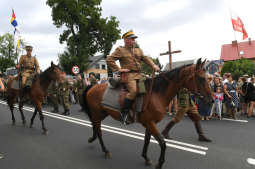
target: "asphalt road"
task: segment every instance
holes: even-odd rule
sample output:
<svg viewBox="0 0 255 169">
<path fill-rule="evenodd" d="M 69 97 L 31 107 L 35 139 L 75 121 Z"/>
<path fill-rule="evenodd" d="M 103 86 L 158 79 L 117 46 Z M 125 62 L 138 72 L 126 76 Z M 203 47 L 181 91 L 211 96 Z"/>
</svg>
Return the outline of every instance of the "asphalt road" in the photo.
<svg viewBox="0 0 255 169">
<path fill-rule="evenodd" d="M 98 140 L 90 144 L 87 141 L 92 132 L 88 119 L 84 113 L 78 111 L 79 105 L 71 105 L 71 116 L 67 117 L 49 112 L 50 108 L 44 108 L 45 112 L 45 124 L 49 131 L 48 136 L 42 135 L 41 125 L 38 115 L 35 120 L 34 128 L 30 129 L 27 125 L 23 127 L 19 112 L 15 108 L 16 126 L 12 126 L 11 121 L 11 117 L 9 109 L 5 103 L 0 100 L 0 153 L 5 156 L 1 159 L 0 157 L 0 169 L 134 169 L 138 168 L 145 169 L 155 168 L 155 166 L 145 166 L 144 160 L 141 156 L 143 141 L 144 128 L 139 124 L 134 124 L 127 126 L 122 126 L 119 122 L 112 120 L 109 116 L 103 123 L 103 136 L 105 144 L 112 154 L 112 159 L 105 159 Z M 171 135 L 175 140 L 167 140 L 166 161 L 163 167 L 165 169 L 246 169 L 255 168 L 255 118 L 247 119 L 242 117 L 241 121 L 219 120 L 202 121 L 202 125 L 206 135 L 214 141 L 211 143 L 203 143 L 198 141 L 195 129 L 190 119 L 184 116 L 184 119 L 172 129 Z M 148 155 L 152 160 L 155 165 L 159 157 L 160 149 L 158 145 L 152 142 L 149 147 Z M 166 116 L 164 120 L 158 124 L 160 132 L 171 118 Z M 29 122 L 33 111 L 29 108 L 25 108 L 25 115 L 28 123 Z"/>
</svg>

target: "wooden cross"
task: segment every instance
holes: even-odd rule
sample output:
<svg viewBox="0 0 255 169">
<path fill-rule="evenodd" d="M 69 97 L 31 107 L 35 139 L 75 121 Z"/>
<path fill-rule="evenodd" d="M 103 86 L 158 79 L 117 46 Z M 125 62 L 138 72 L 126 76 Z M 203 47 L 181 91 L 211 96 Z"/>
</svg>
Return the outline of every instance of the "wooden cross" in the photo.
<svg viewBox="0 0 255 169">
<path fill-rule="evenodd" d="M 172 51 L 171 48 L 171 41 L 168 41 L 168 51 L 164 53 L 160 53 L 160 56 L 167 55 L 169 55 L 169 68 L 171 71 L 172 67 L 172 54 L 176 53 L 180 53 L 182 51 L 180 50 Z"/>
</svg>

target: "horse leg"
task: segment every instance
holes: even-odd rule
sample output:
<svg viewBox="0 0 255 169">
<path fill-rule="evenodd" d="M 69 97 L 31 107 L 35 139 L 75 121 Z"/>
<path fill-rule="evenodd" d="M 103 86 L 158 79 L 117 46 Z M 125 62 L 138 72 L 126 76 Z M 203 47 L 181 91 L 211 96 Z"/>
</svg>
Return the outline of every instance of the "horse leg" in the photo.
<svg viewBox="0 0 255 169">
<path fill-rule="evenodd" d="M 143 149 L 142 156 L 145 160 L 145 164 L 148 166 L 152 165 L 152 161 L 147 157 L 147 152 L 151 137 L 151 135 L 147 129 L 146 128 L 144 140 L 144 145 Z"/>
<path fill-rule="evenodd" d="M 11 112 L 12 118 L 12 125 L 15 125 L 16 122 L 15 118 L 13 110 L 14 112 L 14 99 L 13 98 L 11 99 L 9 95 L 7 98 L 7 102 L 9 106 Z"/>
<path fill-rule="evenodd" d="M 38 111 L 37 111 L 36 107 L 35 109 L 32 117 L 31 119 L 30 126 L 31 129 L 33 127 L 33 123 Z"/>
<path fill-rule="evenodd" d="M 42 102 L 41 102 L 37 100 L 35 103 L 36 104 L 36 108 L 39 113 L 39 115 L 42 125 L 43 134 L 46 135 L 48 134 L 48 131 L 45 127 L 44 121 L 44 117 L 42 111 Z"/>
<path fill-rule="evenodd" d="M 23 104 L 25 103 L 21 100 L 19 103 L 19 109 L 23 123 L 24 127 L 26 123 L 25 117 L 23 111 Z"/>
<path fill-rule="evenodd" d="M 163 165 L 163 164 L 165 161 L 165 156 L 166 144 L 164 139 L 162 135 L 161 136 L 156 126 L 155 122 L 150 122 L 145 125 L 147 130 L 152 134 L 158 143 L 161 149 L 160 157 L 159 158 L 157 166 L 156 164 L 156 169 L 161 169 Z"/>
<path fill-rule="evenodd" d="M 94 122 L 92 122 L 93 132 L 92 138 L 91 136 L 88 140 L 89 143 L 91 143 L 96 140 L 97 136 L 97 132 L 96 127 L 94 124 Z"/>
<path fill-rule="evenodd" d="M 102 150 L 105 154 L 105 158 L 106 158 L 110 159 L 112 156 L 111 154 L 107 149 L 104 144 L 102 137 L 101 124 L 101 120 L 97 121 L 95 121 L 95 125 L 94 123 L 96 130 L 97 135 L 99 139 L 99 140 Z"/>
</svg>

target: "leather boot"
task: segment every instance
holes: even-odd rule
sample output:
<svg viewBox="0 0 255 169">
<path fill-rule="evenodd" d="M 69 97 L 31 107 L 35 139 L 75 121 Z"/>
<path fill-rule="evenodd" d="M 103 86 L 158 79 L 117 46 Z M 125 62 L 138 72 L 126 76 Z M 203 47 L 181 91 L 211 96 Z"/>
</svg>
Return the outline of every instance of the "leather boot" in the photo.
<svg viewBox="0 0 255 169">
<path fill-rule="evenodd" d="M 194 122 L 196 130 L 199 136 L 198 140 L 204 142 L 211 142 L 213 141 L 209 139 L 204 136 L 200 122 L 201 121 L 196 121 L 198 122 Z"/>
<path fill-rule="evenodd" d="M 169 133 L 170 129 L 176 124 L 174 121 L 170 121 L 162 132 L 161 134 L 162 134 L 164 138 L 169 139 L 171 139 L 168 133 Z"/>
<path fill-rule="evenodd" d="M 61 114 L 66 116 L 69 115 L 70 115 L 70 110 L 66 110 Z"/>
<path fill-rule="evenodd" d="M 122 108 L 120 114 L 120 121 L 123 122 L 121 123 L 125 125 L 129 123 L 127 123 L 129 112 L 132 106 L 133 100 L 128 100 L 130 99 L 125 98 L 123 107 Z"/>
</svg>

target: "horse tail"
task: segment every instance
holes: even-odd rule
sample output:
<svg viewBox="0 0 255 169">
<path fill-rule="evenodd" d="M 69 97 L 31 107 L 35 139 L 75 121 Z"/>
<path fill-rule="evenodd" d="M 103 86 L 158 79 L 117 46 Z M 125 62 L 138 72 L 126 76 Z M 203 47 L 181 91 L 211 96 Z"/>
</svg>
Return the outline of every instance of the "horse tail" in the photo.
<svg viewBox="0 0 255 169">
<path fill-rule="evenodd" d="M 88 116 L 91 122 L 92 122 L 92 113 L 89 108 L 88 101 L 86 96 L 89 90 L 90 89 L 94 86 L 92 85 L 91 85 L 87 86 L 87 87 L 84 91 L 82 95 L 83 101 L 82 107 L 85 111 L 85 112 Z"/>
</svg>

